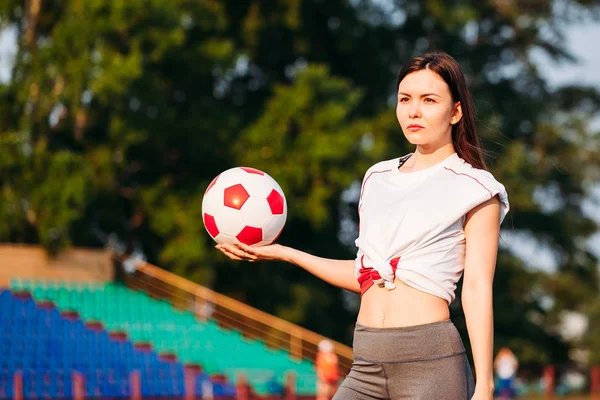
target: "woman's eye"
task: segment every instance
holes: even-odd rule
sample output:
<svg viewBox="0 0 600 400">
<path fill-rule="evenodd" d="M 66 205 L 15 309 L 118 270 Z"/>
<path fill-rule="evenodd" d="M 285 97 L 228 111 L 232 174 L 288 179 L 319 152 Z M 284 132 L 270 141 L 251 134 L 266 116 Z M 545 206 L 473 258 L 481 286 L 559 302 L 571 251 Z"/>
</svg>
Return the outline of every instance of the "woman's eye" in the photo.
<svg viewBox="0 0 600 400">
<path fill-rule="evenodd" d="M 407 102 L 409 99 L 406 97 L 401 97 L 399 100 L 399 102 Z"/>
<path fill-rule="evenodd" d="M 426 98 L 423 100 L 427 103 L 434 103 L 435 101 L 431 98 Z"/>
</svg>

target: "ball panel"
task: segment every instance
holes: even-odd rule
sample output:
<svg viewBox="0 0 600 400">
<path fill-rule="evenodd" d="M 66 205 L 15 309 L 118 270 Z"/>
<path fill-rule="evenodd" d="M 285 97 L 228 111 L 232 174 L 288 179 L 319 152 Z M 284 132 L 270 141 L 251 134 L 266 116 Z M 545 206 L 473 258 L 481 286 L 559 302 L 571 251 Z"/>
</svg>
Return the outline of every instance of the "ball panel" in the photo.
<svg viewBox="0 0 600 400">
<path fill-rule="evenodd" d="M 278 233 L 272 238 L 271 243 L 275 242 L 281 234 L 283 231 L 283 226 Z"/>
<path fill-rule="evenodd" d="M 233 236 L 227 235 L 222 233 L 218 233 L 220 234 L 213 238 L 217 243 L 222 244 L 234 244 L 238 242 L 238 240 Z"/>
<path fill-rule="evenodd" d="M 213 216 L 206 213 L 204 213 L 203 217 L 204 225 L 209 234 L 214 238 L 219 234 L 219 231 L 214 218 Z"/>
<path fill-rule="evenodd" d="M 262 241 L 263 237 L 263 232 L 261 228 L 258 228 L 249 226 L 245 226 L 242 230 L 236 237 L 239 241 L 248 245 L 254 245 Z"/>
<path fill-rule="evenodd" d="M 275 241 L 282 231 L 286 221 L 286 213 L 278 215 L 272 215 L 266 223 L 262 226 L 263 230 L 263 240 L 269 242 Z"/>
<path fill-rule="evenodd" d="M 275 215 L 279 215 L 284 213 L 285 205 L 285 200 L 281 193 L 274 189 L 273 189 L 266 199 L 271 211 Z"/>
<path fill-rule="evenodd" d="M 214 188 L 211 190 L 206 192 L 203 197 L 202 202 L 202 212 L 207 213 L 212 215 L 216 215 L 223 206 L 223 192 L 220 190 L 215 190 Z"/>
<path fill-rule="evenodd" d="M 234 237 L 243 229 L 246 224 L 242 219 L 240 211 L 229 207 L 222 206 L 214 216 L 216 224 L 220 232 L 228 235 Z"/>
<path fill-rule="evenodd" d="M 221 173 L 218 178 L 211 190 L 222 191 L 226 188 L 238 184 L 242 181 L 242 178 L 248 174 L 244 171 L 239 168 L 235 167 L 227 170 Z"/>
<path fill-rule="evenodd" d="M 285 199 L 285 195 L 283 190 L 276 180 L 270 176 L 266 174 L 266 175 L 271 181 L 273 188 L 277 190 L 278 192 L 284 196 L 284 200 Z"/>
<path fill-rule="evenodd" d="M 245 202 L 249 199 L 250 196 L 242 184 L 238 184 L 225 188 L 224 193 L 224 206 L 236 209 L 241 209 Z"/>
<path fill-rule="evenodd" d="M 241 182 L 249 194 L 253 197 L 258 197 L 266 199 L 267 197 L 273 189 L 272 181 L 264 175 L 251 174 L 247 174 L 242 178 Z"/>
<path fill-rule="evenodd" d="M 261 227 L 268 221 L 272 214 L 268 204 L 264 198 L 254 197 L 250 197 L 245 203 L 243 207 L 240 211 L 240 217 L 244 224 L 250 226 Z"/>
<path fill-rule="evenodd" d="M 265 173 L 264 172 L 254 168 L 248 167 L 238 167 L 242 170 L 248 173 L 253 174 L 261 175 L 265 175 Z"/>
</svg>

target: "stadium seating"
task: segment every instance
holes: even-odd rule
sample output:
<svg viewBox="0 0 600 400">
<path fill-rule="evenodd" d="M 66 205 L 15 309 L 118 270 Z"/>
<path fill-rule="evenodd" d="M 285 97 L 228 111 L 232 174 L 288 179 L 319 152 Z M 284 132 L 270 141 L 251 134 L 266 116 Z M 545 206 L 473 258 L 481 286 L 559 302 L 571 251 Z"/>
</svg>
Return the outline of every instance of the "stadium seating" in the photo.
<svg viewBox="0 0 600 400">
<path fill-rule="evenodd" d="M 285 372 L 292 370 L 297 374 L 297 393 L 315 394 L 316 388 L 316 377 L 314 364 L 307 361 L 298 361 L 291 358 L 287 352 L 270 348 L 261 341 L 250 341 L 236 331 L 225 330 L 212 321 L 199 322 L 191 312 L 174 308 L 167 302 L 150 298 L 147 294 L 112 283 L 97 285 L 81 285 L 58 282 L 15 280 L 11 286 L 16 290 L 25 290 L 31 293 L 36 301 L 52 301 L 62 312 L 71 311 L 77 312 L 81 319 L 86 322 L 101 322 L 107 332 L 125 332 L 131 343 L 148 343 L 154 351 L 153 355 L 164 353 L 174 354 L 180 364 L 199 364 L 208 375 L 223 374 L 233 383 L 240 372 L 246 375 L 254 390 L 261 395 L 267 393 L 274 378 L 281 382 Z"/>
<path fill-rule="evenodd" d="M 32 299 L 15 295 L 7 290 L 0 290 L 0 317 L 3 327 L 0 331 L 0 399 L 13 399 L 13 375 L 19 370 L 22 376 L 24 398 L 67 398 L 72 396 L 73 370 L 84 376 L 86 397 L 128 397 L 131 393 L 129 377 L 132 371 L 140 371 L 142 396 L 163 397 L 184 396 L 184 366 L 179 362 L 162 360 L 156 352 L 151 350 L 138 350 L 129 340 L 117 340 L 110 337 L 108 331 L 90 328 L 79 319 L 72 319 L 63 315 L 55 308 L 40 307 Z M 213 394 L 224 396 L 234 396 L 234 387 L 229 384 L 212 382 Z M 202 390 L 203 382 L 211 380 L 206 373 L 196 374 L 196 389 L 199 395 Z"/>
</svg>

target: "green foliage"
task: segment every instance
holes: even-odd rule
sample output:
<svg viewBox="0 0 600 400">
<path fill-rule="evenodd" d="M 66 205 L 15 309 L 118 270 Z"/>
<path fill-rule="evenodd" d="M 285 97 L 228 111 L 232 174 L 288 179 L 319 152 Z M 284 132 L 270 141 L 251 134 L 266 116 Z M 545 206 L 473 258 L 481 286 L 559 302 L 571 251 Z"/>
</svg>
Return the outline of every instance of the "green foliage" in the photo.
<svg viewBox="0 0 600 400">
<path fill-rule="evenodd" d="M 495 176 L 507 186 L 512 209 L 503 231 L 530 237 L 557 255 L 557 273 L 534 272 L 505 248 L 500 252 L 495 286 L 496 343 L 513 347 L 525 363 L 565 362 L 569 347 L 554 331 L 563 310 L 587 312 L 595 325 L 598 289 L 597 260 L 583 244 L 598 228 L 582 211 L 582 204 L 600 175 L 600 136 L 588 123 L 597 115 L 600 96 L 592 87 L 548 88 L 530 58 L 531 49 L 541 49 L 558 62 L 573 60 L 561 37 L 562 24 L 600 13 L 593 1 L 429 1 L 251 0 L 245 2 L 176 0 L 109 2 L 98 0 L 45 0 L 38 13 L 23 8 L 35 3 L 7 0 L 0 5 L 0 26 L 18 30 L 18 47 L 10 81 L 0 85 L 0 219 L 0 240 L 43 244 L 53 252 L 70 245 L 103 246 L 108 233 L 115 235 L 128 251 L 140 248 L 149 260 L 187 277 L 327 335 L 349 343 L 355 314 L 343 293 L 296 268 L 275 263 L 248 266 L 227 261 L 214 248 L 202 225 L 201 202 L 205 188 L 219 172 L 241 164 L 266 170 L 283 186 L 289 203 L 289 218 L 280 242 L 327 257 L 352 259 L 356 211 L 353 201 L 341 201 L 346 190 L 359 182 L 370 164 L 410 151 L 396 122 L 392 103 L 396 70 L 409 57 L 432 48 L 449 51 L 463 66 L 477 105 L 478 124 Z M 593 334 L 582 345 L 600 354 Z M 452 311 L 464 335 L 459 302 Z"/>
<path fill-rule="evenodd" d="M 331 204 L 337 202 L 342 191 L 368 168 L 361 143 L 361 138 L 370 131 L 370 123 L 351 117 L 361 97 L 360 91 L 351 87 L 348 81 L 331 76 L 326 67 L 310 65 L 304 70 L 299 71 L 294 84 L 290 86 L 276 85 L 273 96 L 267 100 L 264 111 L 258 120 L 243 131 L 234 148 L 242 164 L 256 166 L 274 176 L 290 199 L 289 212 L 293 217 L 308 221 L 316 230 L 326 223 L 335 224 L 329 209 Z"/>
<path fill-rule="evenodd" d="M 81 218 L 89 187 L 88 183 L 92 176 L 90 167 L 81 156 L 67 151 L 48 152 L 45 141 L 38 141 L 35 147 L 31 148 L 24 135 L 12 132 L 4 132 L 0 140 L 3 154 L 0 166 L 3 194 L 0 206 L 0 216 L 5 222 L 0 229 L 0 235 L 11 240 L 23 240 L 31 230 L 35 230 L 35 238 L 53 253 L 71 243 L 71 238 L 67 234 L 73 222 Z"/>
</svg>

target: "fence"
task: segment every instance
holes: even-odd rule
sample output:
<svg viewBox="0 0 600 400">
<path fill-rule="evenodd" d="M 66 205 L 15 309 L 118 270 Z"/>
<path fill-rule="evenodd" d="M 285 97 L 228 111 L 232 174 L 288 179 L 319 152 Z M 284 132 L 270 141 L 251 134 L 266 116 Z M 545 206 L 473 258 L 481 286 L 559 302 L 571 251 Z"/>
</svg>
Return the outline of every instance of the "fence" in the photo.
<svg viewBox="0 0 600 400">
<path fill-rule="evenodd" d="M 245 337 L 262 340 L 269 346 L 286 350 L 296 359 L 306 359 L 314 361 L 318 350 L 318 342 L 327 338 L 323 336 L 249 306 L 241 302 L 213 291 L 174 274 L 147 263 L 140 263 L 134 273 L 125 275 L 125 284 L 131 288 L 143 290 L 153 297 L 171 302 L 175 307 L 192 311 L 200 320 L 211 319 L 215 321 L 225 328 L 239 330 Z M 352 349 L 344 344 L 333 341 L 339 361 L 340 375 L 345 376 L 349 371 L 352 364 Z"/>
</svg>

